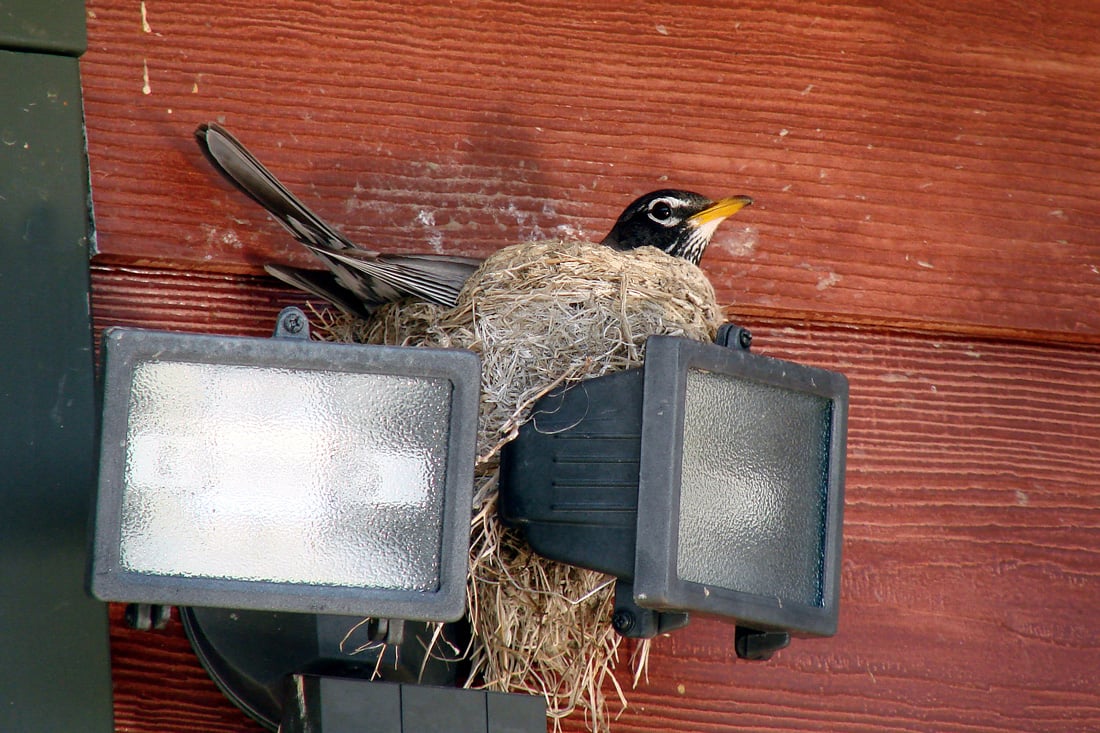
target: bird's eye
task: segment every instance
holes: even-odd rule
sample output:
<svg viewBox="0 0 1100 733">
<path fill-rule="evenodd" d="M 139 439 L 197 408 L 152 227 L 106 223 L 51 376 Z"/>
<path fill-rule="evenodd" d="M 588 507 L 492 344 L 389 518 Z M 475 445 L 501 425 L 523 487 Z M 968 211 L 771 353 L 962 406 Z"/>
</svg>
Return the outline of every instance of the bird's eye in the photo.
<svg viewBox="0 0 1100 733">
<path fill-rule="evenodd" d="M 672 209 L 668 203 L 664 201 L 658 201 L 649 209 L 649 216 L 655 221 L 662 223 L 668 222 L 672 216 Z"/>
</svg>

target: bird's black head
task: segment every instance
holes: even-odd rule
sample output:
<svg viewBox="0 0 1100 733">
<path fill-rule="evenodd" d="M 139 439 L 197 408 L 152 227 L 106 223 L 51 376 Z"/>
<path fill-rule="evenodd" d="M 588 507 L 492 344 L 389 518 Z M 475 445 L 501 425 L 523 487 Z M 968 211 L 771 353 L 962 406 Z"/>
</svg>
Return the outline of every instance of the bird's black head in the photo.
<svg viewBox="0 0 1100 733">
<path fill-rule="evenodd" d="M 632 202 L 622 213 L 602 244 L 621 250 L 628 250 L 643 246 L 653 246 L 669 254 L 698 264 L 718 225 L 726 218 L 753 202 L 749 196 L 733 196 L 714 201 L 693 192 L 666 189 L 649 193 Z"/>
</svg>

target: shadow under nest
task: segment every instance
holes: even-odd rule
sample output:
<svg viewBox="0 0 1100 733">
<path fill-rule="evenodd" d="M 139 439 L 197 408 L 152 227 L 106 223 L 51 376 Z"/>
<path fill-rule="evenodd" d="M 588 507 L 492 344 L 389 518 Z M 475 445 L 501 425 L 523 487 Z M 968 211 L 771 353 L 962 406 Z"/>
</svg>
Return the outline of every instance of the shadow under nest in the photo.
<svg viewBox="0 0 1100 733">
<path fill-rule="evenodd" d="M 556 729 L 562 719 L 580 708 L 591 731 L 609 731 L 611 719 L 608 694 L 613 690 L 621 711 L 628 701 L 614 675 L 621 639 L 610 624 L 614 598 L 612 577 L 534 555 L 518 535 L 501 524 L 496 511 L 499 452 L 529 417 L 534 402 L 554 387 L 642 365 L 646 338 L 660 334 L 711 341 L 724 319 L 710 282 L 697 266 L 649 247 L 623 253 L 588 242 L 547 241 L 516 245 L 498 251 L 468 280 L 454 308 L 407 300 L 382 307 L 367 320 L 324 312 L 317 333 L 321 339 L 338 342 L 470 349 L 481 357 L 482 377 L 467 604 L 473 639 L 469 652 L 472 669 L 467 686 L 544 695 Z M 635 652 L 635 683 L 644 672 L 649 642 L 643 642 Z"/>
</svg>

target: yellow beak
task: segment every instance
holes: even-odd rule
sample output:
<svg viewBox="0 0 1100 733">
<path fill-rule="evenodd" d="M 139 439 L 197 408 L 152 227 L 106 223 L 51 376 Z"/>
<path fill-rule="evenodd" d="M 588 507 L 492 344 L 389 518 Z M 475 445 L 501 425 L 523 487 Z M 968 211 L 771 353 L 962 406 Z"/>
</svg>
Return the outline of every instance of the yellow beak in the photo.
<svg viewBox="0 0 1100 733">
<path fill-rule="evenodd" d="M 688 218 L 688 221 L 698 227 L 712 222 L 716 224 L 753 203 L 753 199 L 749 196 L 740 195 L 723 198 L 708 207 Z"/>
</svg>

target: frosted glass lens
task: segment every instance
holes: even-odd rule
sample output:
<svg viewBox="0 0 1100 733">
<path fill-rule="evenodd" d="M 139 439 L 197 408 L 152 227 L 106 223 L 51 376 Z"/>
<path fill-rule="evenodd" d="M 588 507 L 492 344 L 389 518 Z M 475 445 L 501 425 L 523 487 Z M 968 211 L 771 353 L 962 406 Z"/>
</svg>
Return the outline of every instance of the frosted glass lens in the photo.
<svg viewBox="0 0 1100 733">
<path fill-rule="evenodd" d="M 682 580 L 816 606 L 822 605 L 824 521 L 831 405 L 829 399 L 699 370 L 689 370 L 687 379 L 677 571 Z"/>
<path fill-rule="evenodd" d="M 425 591 L 433 591 L 440 585 L 440 558 L 451 385 L 450 380 L 381 375 L 174 362 L 150 362 L 135 367 L 129 407 L 120 555 L 122 567 L 137 573 Z"/>
</svg>

